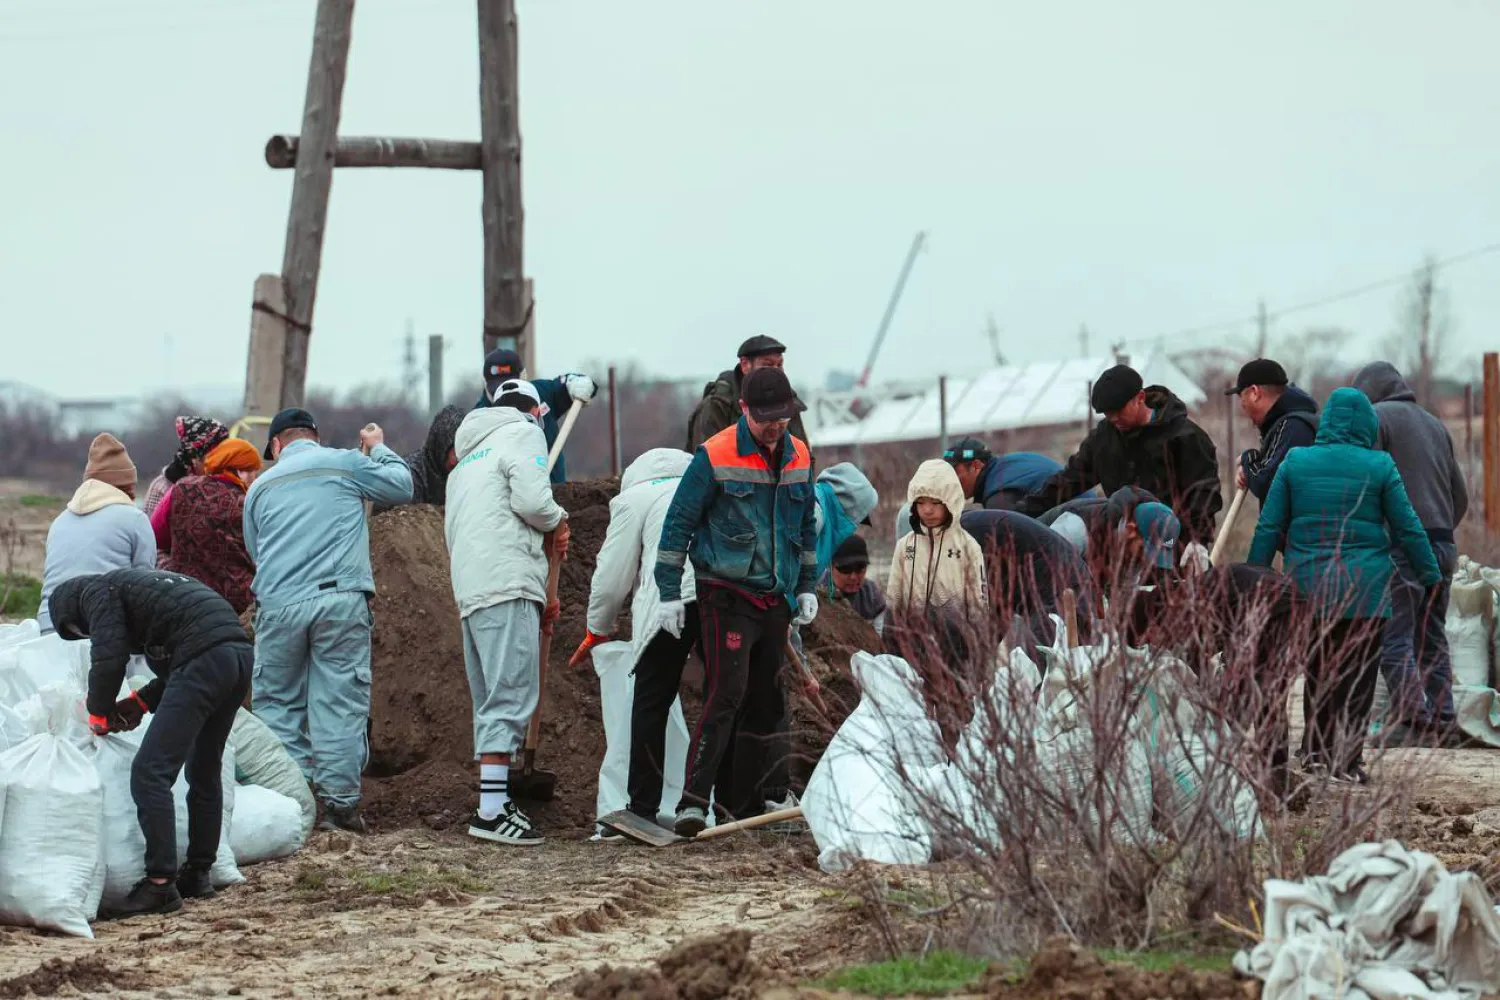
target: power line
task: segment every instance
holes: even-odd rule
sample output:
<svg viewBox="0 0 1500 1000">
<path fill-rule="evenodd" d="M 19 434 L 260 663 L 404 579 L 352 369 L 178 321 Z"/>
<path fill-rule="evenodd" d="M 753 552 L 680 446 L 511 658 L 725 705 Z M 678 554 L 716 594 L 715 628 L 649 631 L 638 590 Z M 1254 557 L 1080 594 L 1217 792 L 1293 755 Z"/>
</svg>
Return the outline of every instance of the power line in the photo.
<svg viewBox="0 0 1500 1000">
<path fill-rule="evenodd" d="M 1277 309 L 1268 309 L 1265 314 L 1266 320 L 1271 321 L 1295 314 L 1320 308 L 1405 284 L 1411 280 L 1412 271 L 1404 273 Z M 1257 313 L 1223 321 L 1188 328 L 1147 338 L 1147 342 L 1156 345 L 1170 339 L 1192 337 L 1234 329 L 1258 323 L 1261 316 Z M 1433 266 L 1438 270 L 1500 251 L 1500 241 L 1479 247 L 1437 260 Z"/>
</svg>

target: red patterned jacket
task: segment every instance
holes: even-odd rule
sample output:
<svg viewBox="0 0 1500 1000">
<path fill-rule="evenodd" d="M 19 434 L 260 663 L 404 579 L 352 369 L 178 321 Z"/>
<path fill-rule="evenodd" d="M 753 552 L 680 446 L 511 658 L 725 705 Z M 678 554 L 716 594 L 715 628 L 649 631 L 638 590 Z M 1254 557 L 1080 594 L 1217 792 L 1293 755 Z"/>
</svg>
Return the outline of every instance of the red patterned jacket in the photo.
<svg viewBox="0 0 1500 1000">
<path fill-rule="evenodd" d="M 192 577 L 204 583 L 227 600 L 238 614 L 252 603 L 251 585 L 256 569 L 246 550 L 243 532 L 244 488 L 227 476 L 189 476 L 178 481 L 171 489 L 169 516 L 170 549 L 162 568 Z"/>
</svg>

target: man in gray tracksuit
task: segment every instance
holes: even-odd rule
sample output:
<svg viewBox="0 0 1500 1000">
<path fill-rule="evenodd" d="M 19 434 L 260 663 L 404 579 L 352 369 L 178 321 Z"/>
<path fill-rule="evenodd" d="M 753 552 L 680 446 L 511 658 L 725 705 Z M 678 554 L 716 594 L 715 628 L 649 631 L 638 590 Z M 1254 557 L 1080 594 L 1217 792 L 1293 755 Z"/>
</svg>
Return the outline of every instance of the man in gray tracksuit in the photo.
<svg viewBox="0 0 1500 1000">
<path fill-rule="evenodd" d="M 244 506 L 244 544 L 258 567 L 252 586 L 257 605 L 252 696 L 254 711 L 278 737 L 312 783 L 324 807 L 320 827 L 365 832 L 359 809 L 361 773 L 367 759 L 371 679 L 371 617 L 367 599 L 374 593 L 364 501 L 392 505 L 410 501 L 413 477 L 403 460 L 383 443 L 383 432 L 373 423 L 361 431 L 361 445 L 369 454 L 320 446 L 315 420 L 305 410 L 289 409 L 275 415 L 265 456 L 277 462 L 250 487 Z"/>
<path fill-rule="evenodd" d="M 1444 628 L 1451 580 L 1458 559 L 1454 531 L 1467 511 L 1468 499 L 1464 476 L 1455 455 L 1452 439 L 1443 423 L 1416 403 L 1414 394 L 1394 365 L 1383 361 L 1366 365 L 1352 383 L 1372 401 L 1379 421 L 1378 448 L 1391 454 L 1430 542 L 1442 574 L 1442 581 L 1430 594 L 1423 589 L 1400 547 L 1393 551 L 1396 574 L 1391 581 L 1392 613 L 1384 631 L 1381 666 L 1398 719 L 1409 728 L 1392 732 L 1388 742 L 1395 742 L 1408 735 L 1422 737 L 1424 729 L 1449 733 L 1455 727 L 1450 653 Z"/>
</svg>

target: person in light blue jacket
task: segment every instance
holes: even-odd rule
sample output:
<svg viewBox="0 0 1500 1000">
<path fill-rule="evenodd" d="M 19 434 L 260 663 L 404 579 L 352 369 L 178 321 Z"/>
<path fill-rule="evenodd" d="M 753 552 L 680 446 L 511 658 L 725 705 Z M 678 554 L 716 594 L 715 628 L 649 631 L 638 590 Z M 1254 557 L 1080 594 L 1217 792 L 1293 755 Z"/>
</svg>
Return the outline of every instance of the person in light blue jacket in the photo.
<svg viewBox="0 0 1500 1000">
<path fill-rule="evenodd" d="M 247 494 L 244 511 L 245 545 L 258 570 L 251 587 L 257 602 L 252 709 L 279 738 L 311 782 L 323 806 L 322 829 L 366 830 L 359 812 L 360 778 L 368 753 L 367 732 L 371 683 L 371 617 L 367 599 L 374 593 L 364 501 L 390 506 L 411 500 L 411 471 L 396 453 L 384 445 L 381 429 L 372 423 L 361 431 L 361 445 L 369 454 L 320 446 L 315 419 L 303 409 L 286 409 L 273 418 L 266 455 L 277 463 L 255 481 Z"/>
</svg>

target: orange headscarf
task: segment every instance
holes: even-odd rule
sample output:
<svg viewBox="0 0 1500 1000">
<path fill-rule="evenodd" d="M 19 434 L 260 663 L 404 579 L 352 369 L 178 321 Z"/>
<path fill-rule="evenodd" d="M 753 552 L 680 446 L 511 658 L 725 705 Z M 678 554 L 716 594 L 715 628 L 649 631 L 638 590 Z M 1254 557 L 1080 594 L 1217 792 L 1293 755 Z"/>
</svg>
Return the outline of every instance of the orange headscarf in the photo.
<svg viewBox="0 0 1500 1000">
<path fill-rule="evenodd" d="M 211 475 L 231 475 L 236 472 L 258 472 L 262 467 L 262 458 L 253 445 L 243 439 L 229 438 L 213 448 L 205 458 L 205 471 Z"/>
</svg>

